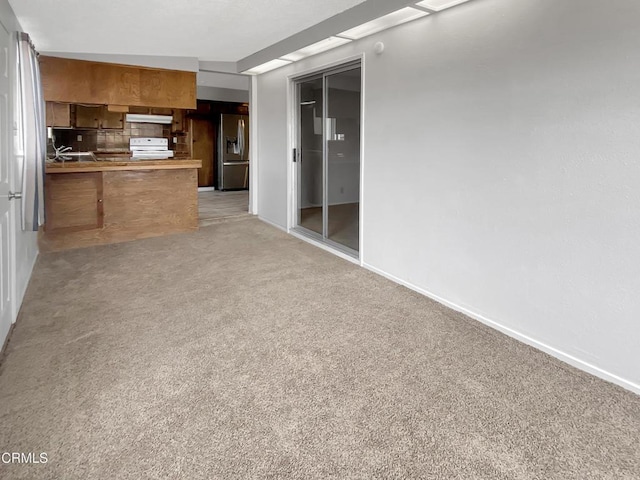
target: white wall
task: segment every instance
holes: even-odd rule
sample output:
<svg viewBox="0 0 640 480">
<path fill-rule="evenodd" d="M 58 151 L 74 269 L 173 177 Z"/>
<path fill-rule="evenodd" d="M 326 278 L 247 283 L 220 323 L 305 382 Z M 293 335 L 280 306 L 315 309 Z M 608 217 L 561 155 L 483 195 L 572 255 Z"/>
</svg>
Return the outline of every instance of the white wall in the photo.
<svg viewBox="0 0 640 480">
<path fill-rule="evenodd" d="M 249 90 L 243 90 L 197 85 L 197 99 L 202 100 L 221 101 L 226 102 L 245 103 L 249 103 Z"/>
<path fill-rule="evenodd" d="M 363 264 L 437 298 L 558 357 L 640 393 L 640 295 L 640 165 L 640 64 L 637 60 L 640 41 L 640 1 L 612 0 L 605 5 L 597 0 L 477 0 L 260 76 L 257 82 L 259 135 L 259 215 L 272 223 L 287 226 L 287 76 L 359 54 L 365 54 L 365 88 Z M 387 49 L 378 57 L 373 52 L 373 43 L 383 41 Z"/>
<path fill-rule="evenodd" d="M 15 236 L 14 240 L 15 250 L 15 281 L 14 290 L 15 294 L 14 311 L 14 322 L 24 296 L 38 253 L 36 232 L 23 232 L 21 228 L 20 205 L 18 201 L 12 202 Z M 0 21 L 9 32 L 22 30 L 18 21 L 7 0 L 0 0 Z M 15 161 L 11 173 L 13 191 L 21 191 L 21 172 L 15 168 Z M 13 61 L 9 69 L 12 80 L 15 73 L 15 67 Z M 8 138 L 13 138 L 14 132 L 10 125 L 6 125 L 10 130 Z M 4 342 L 5 338 L 0 338 L 0 347 Z M 10 99 L 10 105 L 14 104 L 13 99 Z M 13 54 L 10 58 L 14 58 Z"/>
<path fill-rule="evenodd" d="M 204 71 L 199 71 L 197 77 L 197 98 L 203 100 L 209 100 L 245 103 L 249 101 L 249 77 L 244 75 Z"/>
<path fill-rule="evenodd" d="M 278 71 L 257 78 L 255 83 L 257 91 L 257 108 L 251 117 L 258 119 L 253 121 L 253 125 L 258 124 L 257 135 L 258 169 L 258 215 L 265 220 L 286 229 L 287 223 L 287 163 L 292 158 L 289 149 L 287 134 L 287 87 L 286 80 L 283 76 L 285 71 Z"/>
</svg>

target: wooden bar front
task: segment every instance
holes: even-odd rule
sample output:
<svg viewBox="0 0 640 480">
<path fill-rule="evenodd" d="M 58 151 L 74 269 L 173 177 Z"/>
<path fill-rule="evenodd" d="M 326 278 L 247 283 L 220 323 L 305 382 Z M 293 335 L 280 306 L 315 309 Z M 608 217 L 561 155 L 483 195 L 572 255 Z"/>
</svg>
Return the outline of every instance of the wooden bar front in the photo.
<svg viewBox="0 0 640 480">
<path fill-rule="evenodd" d="M 202 162 L 193 160 L 161 160 L 157 161 L 72 163 L 47 165 L 45 184 L 46 223 L 40 234 L 40 250 L 45 251 L 55 251 L 134 240 L 144 238 L 197 230 L 198 222 L 197 170 Z"/>
</svg>

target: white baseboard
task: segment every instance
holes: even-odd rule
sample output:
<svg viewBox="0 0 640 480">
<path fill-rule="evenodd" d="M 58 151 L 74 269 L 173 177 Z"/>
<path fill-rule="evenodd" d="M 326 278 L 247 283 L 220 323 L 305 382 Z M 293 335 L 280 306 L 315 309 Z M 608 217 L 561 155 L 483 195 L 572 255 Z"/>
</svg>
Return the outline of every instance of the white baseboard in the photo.
<svg viewBox="0 0 640 480">
<path fill-rule="evenodd" d="M 12 319 L 12 323 L 16 322 L 18 315 L 32 276 L 34 268 L 40 253 L 39 254 L 39 250 L 34 257 L 32 262 L 29 268 L 28 275 L 28 279 L 25 283 L 21 291 L 16 292 L 16 302 L 15 313 Z"/>
<path fill-rule="evenodd" d="M 370 265 L 363 263 L 363 267 L 388 279 L 426 296 L 452 309 L 468 316 L 515 339 L 544 352 L 570 365 L 602 379 L 608 381 L 640 395 L 640 385 L 620 377 L 616 375 L 537 340 L 499 323 L 467 309 L 412 284 Z"/>
<path fill-rule="evenodd" d="M 198 187 L 198 192 L 205 192 L 216 191 L 216 188 L 214 187 Z"/>
<path fill-rule="evenodd" d="M 274 227 L 285 232 L 286 233 L 288 233 L 286 228 L 269 220 L 265 219 L 265 218 L 258 215 L 259 220 L 263 221 L 265 223 L 269 224 L 269 225 Z"/>
</svg>

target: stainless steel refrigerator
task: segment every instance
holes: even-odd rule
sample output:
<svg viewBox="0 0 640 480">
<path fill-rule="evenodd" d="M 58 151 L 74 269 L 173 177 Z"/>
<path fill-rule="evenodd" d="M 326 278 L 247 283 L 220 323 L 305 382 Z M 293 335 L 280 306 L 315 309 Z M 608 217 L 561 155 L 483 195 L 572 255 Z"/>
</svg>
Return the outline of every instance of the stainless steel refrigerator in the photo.
<svg viewBox="0 0 640 480">
<path fill-rule="evenodd" d="M 218 150 L 218 190 L 235 190 L 248 189 L 249 185 L 249 119 L 248 115 L 223 114 L 221 116 L 219 141 Z"/>
</svg>

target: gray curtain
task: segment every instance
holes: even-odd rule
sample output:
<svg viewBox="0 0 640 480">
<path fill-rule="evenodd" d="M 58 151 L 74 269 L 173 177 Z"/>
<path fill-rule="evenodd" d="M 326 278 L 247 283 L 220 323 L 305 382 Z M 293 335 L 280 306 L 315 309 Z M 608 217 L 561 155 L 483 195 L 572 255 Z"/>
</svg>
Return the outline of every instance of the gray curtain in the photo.
<svg viewBox="0 0 640 480">
<path fill-rule="evenodd" d="M 18 111 L 16 117 L 18 125 L 18 150 L 22 165 L 22 230 L 37 231 L 39 226 L 44 224 L 44 171 L 46 155 L 46 128 L 45 109 L 39 65 L 36 51 L 27 33 L 17 32 L 17 46 L 18 74 L 16 94 Z"/>
</svg>

